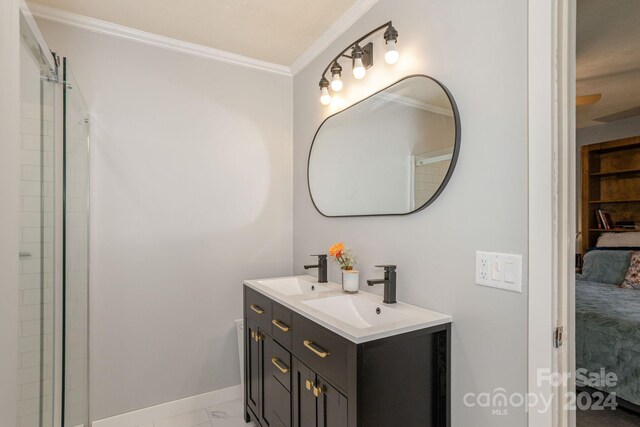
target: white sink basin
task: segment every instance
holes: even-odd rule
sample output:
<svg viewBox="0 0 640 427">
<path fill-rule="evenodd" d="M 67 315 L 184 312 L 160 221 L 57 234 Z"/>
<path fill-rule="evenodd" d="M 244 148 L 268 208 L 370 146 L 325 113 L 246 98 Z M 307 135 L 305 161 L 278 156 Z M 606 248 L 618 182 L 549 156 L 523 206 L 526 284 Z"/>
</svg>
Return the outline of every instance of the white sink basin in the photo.
<svg viewBox="0 0 640 427">
<path fill-rule="evenodd" d="M 250 280 L 244 281 L 244 285 L 262 294 L 285 307 L 354 343 L 358 344 L 396 335 L 452 322 L 451 316 L 401 302 L 394 304 L 384 304 L 380 296 L 364 291 L 348 295 L 343 293 L 340 285 L 332 282 L 319 284 L 316 277 L 308 275 Z"/>
<path fill-rule="evenodd" d="M 316 293 L 330 290 L 327 286 L 316 282 L 312 282 L 298 277 L 286 277 L 284 278 L 262 280 L 256 281 L 260 284 L 282 294 L 287 296 L 307 294 Z"/>
<path fill-rule="evenodd" d="M 350 325 L 356 328 L 363 329 L 375 326 L 379 326 L 410 319 L 411 315 L 385 305 L 366 300 L 362 298 L 346 295 L 330 297 L 319 299 L 302 301 L 302 303 L 325 314 Z"/>
</svg>

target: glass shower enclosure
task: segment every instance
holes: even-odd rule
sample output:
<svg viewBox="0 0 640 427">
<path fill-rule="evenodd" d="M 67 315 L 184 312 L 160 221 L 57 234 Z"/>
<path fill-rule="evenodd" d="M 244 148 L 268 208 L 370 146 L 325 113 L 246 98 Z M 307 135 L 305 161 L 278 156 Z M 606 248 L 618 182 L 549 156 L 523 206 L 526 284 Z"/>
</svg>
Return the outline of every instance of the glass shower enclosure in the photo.
<svg viewBox="0 0 640 427">
<path fill-rule="evenodd" d="M 20 25 L 21 109 L 20 242 L 19 311 L 18 349 L 19 353 L 17 395 L 18 402 L 17 427 L 68 427 L 89 426 L 89 340 L 89 127 L 87 106 L 66 60 L 61 64 L 49 50 L 26 6 L 21 9 Z"/>
<path fill-rule="evenodd" d="M 63 293 L 63 363 L 62 412 L 63 426 L 89 426 L 89 341 L 89 198 L 89 111 L 69 64 L 69 59 L 63 58 L 64 83 L 63 87 L 64 111 L 64 192 Z"/>
<path fill-rule="evenodd" d="M 55 254 L 55 194 L 54 151 L 55 91 L 56 71 L 29 25 L 25 17 L 21 16 L 21 42 L 20 55 L 21 77 L 21 118 L 20 235 L 19 317 L 18 412 L 17 426 L 43 427 L 54 426 L 54 366 L 55 362 L 54 341 L 55 320 L 54 316 Z"/>
</svg>

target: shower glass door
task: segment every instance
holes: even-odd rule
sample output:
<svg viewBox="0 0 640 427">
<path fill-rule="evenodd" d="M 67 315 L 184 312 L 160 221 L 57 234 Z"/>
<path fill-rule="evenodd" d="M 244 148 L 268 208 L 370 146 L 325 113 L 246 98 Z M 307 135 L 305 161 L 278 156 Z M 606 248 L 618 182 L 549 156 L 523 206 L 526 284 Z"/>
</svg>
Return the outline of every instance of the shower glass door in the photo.
<svg viewBox="0 0 640 427">
<path fill-rule="evenodd" d="M 89 426 L 89 352 L 88 341 L 89 311 L 88 307 L 89 287 L 89 111 L 66 57 L 63 61 L 64 87 L 63 95 L 64 101 L 64 222 L 63 303 L 63 328 L 64 332 L 63 345 L 63 427 Z"/>
<path fill-rule="evenodd" d="M 51 63 L 41 48 L 25 19 L 21 16 L 21 43 L 20 56 L 21 78 L 21 107 L 20 244 L 20 266 L 19 289 L 19 335 L 18 390 L 18 411 L 16 423 L 17 427 L 52 427 L 54 418 L 54 265 L 55 249 L 54 244 L 55 229 L 54 218 L 54 119 L 55 71 L 51 69 Z"/>
</svg>

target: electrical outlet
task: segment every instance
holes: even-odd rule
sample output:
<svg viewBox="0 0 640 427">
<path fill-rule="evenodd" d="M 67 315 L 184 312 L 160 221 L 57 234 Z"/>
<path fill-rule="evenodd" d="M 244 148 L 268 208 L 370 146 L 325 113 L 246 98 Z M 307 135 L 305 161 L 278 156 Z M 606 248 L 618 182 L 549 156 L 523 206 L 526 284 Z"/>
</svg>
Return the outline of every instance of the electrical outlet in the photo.
<svg viewBox="0 0 640 427">
<path fill-rule="evenodd" d="M 492 253 L 488 252 L 476 251 L 476 267 L 475 282 L 479 285 L 492 287 L 517 292 L 522 292 L 522 256 L 513 254 Z"/>
<path fill-rule="evenodd" d="M 480 260 L 480 266 L 479 277 L 484 280 L 488 279 L 488 261 L 486 257 L 482 257 Z"/>
</svg>

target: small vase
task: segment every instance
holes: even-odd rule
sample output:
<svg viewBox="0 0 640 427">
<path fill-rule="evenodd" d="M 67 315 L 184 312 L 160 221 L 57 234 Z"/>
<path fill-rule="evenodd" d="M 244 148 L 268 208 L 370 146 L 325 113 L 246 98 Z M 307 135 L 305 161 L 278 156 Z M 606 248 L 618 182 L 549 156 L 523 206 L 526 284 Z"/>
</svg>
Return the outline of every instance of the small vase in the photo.
<svg viewBox="0 0 640 427">
<path fill-rule="evenodd" d="M 359 270 L 342 270 L 342 289 L 344 293 L 354 294 L 358 292 L 359 288 Z"/>
</svg>

